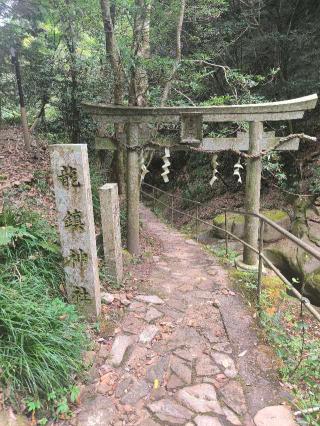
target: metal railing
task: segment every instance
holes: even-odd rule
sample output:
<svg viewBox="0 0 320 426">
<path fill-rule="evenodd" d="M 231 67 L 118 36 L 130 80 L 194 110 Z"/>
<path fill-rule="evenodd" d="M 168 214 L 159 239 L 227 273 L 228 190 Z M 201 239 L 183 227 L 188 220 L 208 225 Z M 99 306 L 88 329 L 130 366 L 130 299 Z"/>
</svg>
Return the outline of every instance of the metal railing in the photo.
<svg viewBox="0 0 320 426">
<path fill-rule="evenodd" d="M 231 237 L 250 249 L 258 255 L 259 262 L 258 265 L 258 274 L 257 291 L 256 295 L 258 308 L 260 306 L 261 294 L 261 285 L 264 262 L 285 284 L 307 310 L 320 322 L 320 314 L 311 304 L 309 300 L 301 294 L 271 261 L 267 258 L 263 252 L 263 237 L 265 224 L 267 224 L 312 256 L 320 261 L 320 252 L 308 244 L 302 241 L 286 230 L 274 222 L 262 215 L 243 211 L 223 210 L 224 218 L 224 228 L 218 226 L 212 223 L 205 221 L 199 217 L 199 209 L 201 203 L 184 197 L 176 196 L 151 185 L 143 182 L 142 187 L 148 188 L 150 192 L 144 191 L 141 187 L 141 193 L 153 201 L 153 210 L 155 211 L 157 203 L 169 208 L 171 212 L 171 225 L 174 225 L 174 212 L 179 213 L 196 221 L 196 236 L 198 241 L 199 228 L 199 224 L 202 223 L 210 227 L 223 232 L 225 236 L 225 245 L 226 255 L 228 255 L 229 247 L 229 237 Z M 259 241 L 258 248 L 254 247 L 228 230 L 228 214 L 238 214 L 244 216 L 256 217 L 259 221 Z M 196 209 L 195 214 L 190 214 L 178 209 L 174 207 L 174 199 L 179 199 L 194 204 Z M 155 196 L 159 193 L 164 194 L 170 198 L 170 203 L 167 204 Z"/>
</svg>

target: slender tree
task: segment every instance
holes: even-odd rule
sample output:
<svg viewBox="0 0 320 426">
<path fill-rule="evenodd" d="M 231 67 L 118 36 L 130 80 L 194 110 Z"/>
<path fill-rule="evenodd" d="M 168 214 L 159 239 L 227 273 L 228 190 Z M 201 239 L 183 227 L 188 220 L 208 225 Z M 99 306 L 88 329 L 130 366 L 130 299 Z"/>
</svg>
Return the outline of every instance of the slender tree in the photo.
<svg viewBox="0 0 320 426">
<path fill-rule="evenodd" d="M 125 77 L 121 60 L 119 49 L 114 30 L 114 23 L 112 17 L 110 0 L 100 0 L 101 9 L 105 35 L 106 53 L 107 57 L 110 61 L 113 74 L 114 86 L 113 92 L 114 96 L 114 103 L 117 105 L 122 105 L 124 101 L 125 81 Z M 124 150 L 120 142 L 118 142 L 118 146 L 115 152 L 115 157 L 113 162 L 115 165 L 115 173 L 117 178 L 119 193 L 121 195 L 125 194 L 125 178 L 124 155 Z M 120 141 L 122 135 L 124 131 L 122 124 L 115 125 L 115 131 L 116 139 Z"/>
<path fill-rule="evenodd" d="M 31 146 L 30 135 L 27 120 L 27 116 L 25 104 L 25 99 L 23 90 L 21 72 L 20 68 L 20 64 L 18 56 L 16 49 L 12 47 L 10 50 L 12 64 L 13 64 L 17 84 L 19 99 L 21 118 L 25 146 L 29 150 Z"/>
</svg>

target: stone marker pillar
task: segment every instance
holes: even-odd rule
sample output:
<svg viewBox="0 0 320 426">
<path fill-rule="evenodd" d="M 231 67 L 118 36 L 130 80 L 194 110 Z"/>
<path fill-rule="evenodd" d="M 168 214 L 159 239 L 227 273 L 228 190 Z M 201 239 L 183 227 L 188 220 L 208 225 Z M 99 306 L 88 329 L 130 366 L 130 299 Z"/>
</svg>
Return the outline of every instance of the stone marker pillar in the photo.
<svg viewBox="0 0 320 426">
<path fill-rule="evenodd" d="M 112 280 L 118 284 L 122 283 L 123 275 L 122 248 L 121 243 L 120 220 L 120 215 L 118 191 L 118 187 L 116 183 L 108 183 L 101 187 L 99 191 L 100 197 L 101 220 L 103 235 L 103 241 L 105 260 L 107 268 L 107 275 L 110 275 Z"/>
<path fill-rule="evenodd" d="M 260 213 L 260 195 L 261 183 L 262 161 L 261 157 L 254 158 L 250 158 L 247 163 L 246 174 L 246 188 L 245 211 L 249 213 Z M 249 149 L 248 154 L 259 154 L 261 151 L 263 136 L 263 122 L 249 122 Z M 255 248 L 258 248 L 259 220 L 258 218 L 251 216 L 245 216 L 244 236 L 244 240 L 249 244 Z M 257 265 L 258 259 L 258 255 L 249 248 L 244 245 L 243 256 L 243 262 L 247 265 Z"/>
<path fill-rule="evenodd" d="M 87 146 L 83 144 L 60 144 L 50 146 L 52 171 L 56 202 L 57 218 L 63 256 L 68 300 L 78 305 L 79 311 L 90 320 L 94 320 L 99 316 L 101 307 L 100 291 L 95 232 L 92 203 Z"/>
</svg>

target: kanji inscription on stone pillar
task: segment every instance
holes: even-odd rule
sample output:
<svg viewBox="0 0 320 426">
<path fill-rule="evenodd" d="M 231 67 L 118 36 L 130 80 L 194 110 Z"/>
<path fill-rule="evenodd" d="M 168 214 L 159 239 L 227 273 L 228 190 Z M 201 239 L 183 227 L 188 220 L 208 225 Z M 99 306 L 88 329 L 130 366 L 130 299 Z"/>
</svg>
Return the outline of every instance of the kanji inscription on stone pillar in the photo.
<svg viewBox="0 0 320 426">
<path fill-rule="evenodd" d="M 65 271 L 67 295 L 70 302 L 77 304 L 79 311 L 89 319 L 95 319 L 99 316 L 101 307 L 100 290 L 94 221 L 93 216 L 92 200 L 87 149 L 86 144 L 59 144 L 50 146 L 51 162 L 56 204 L 58 225 Z"/>
<path fill-rule="evenodd" d="M 99 191 L 100 193 L 101 219 L 103 235 L 103 240 L 105 259 L 108 274 L 112 280 L 119 284 L 122 282 L 123 276 L 123 271 L 122 250 L 121 243 L 120 220 L 119 200 L 118 193 L 118 188 L 116 183 L 109 183 L 101 187 Z"/>
</svg>

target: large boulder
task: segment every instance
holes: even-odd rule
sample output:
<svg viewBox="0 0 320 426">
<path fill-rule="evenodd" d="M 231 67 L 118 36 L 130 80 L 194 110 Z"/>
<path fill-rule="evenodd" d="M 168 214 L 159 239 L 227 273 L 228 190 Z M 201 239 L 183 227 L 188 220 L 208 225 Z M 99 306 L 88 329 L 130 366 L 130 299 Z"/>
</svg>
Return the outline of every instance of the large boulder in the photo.
<svg viewBox="0 0 320 426">
<path fill-rule="evenodd" d="M 308 255 L 305 251 L 301 249 L 294 243 L 288 240 L 284 240 L 269 247 L 265 250 L 265 254 L 268 258 L 297 289 L 301 292 L 303 287 L 303 295 L 309 299 L 315 306 L 320 306 L 320 262 L 312 256 Z M 314 245 L 308 239 L 305 238 L 301 239 L 310 245 Z"/>
<path fill-rule="evenodd" d="M 239 214 L 229 213 L 227 216 L 227 230 L 235 235 L 240 238 L 243 238 L 244 232 L 244 226 L 245 220 L 243 215 Z M 290 219 L 287 213 L 282 210 L 265 210 L 261 212 L 262 215 L 276 223 L 285 229 L 288 230 L 290 226 Z M 224 228 L 225 224 L 225 218 L 224 214 L 218 214 L 213 220 L 213 225 L 221 229 L 213 228 L 212 232 L 214 236 L 218 238 L 225 238 Z M 281 234 L 272 227 L 265 222 L 264 233 L 264 242 L 267 243 L 277 241 L 283 238 L 282 234 Z"/>
</svg>

